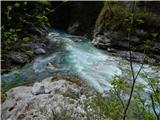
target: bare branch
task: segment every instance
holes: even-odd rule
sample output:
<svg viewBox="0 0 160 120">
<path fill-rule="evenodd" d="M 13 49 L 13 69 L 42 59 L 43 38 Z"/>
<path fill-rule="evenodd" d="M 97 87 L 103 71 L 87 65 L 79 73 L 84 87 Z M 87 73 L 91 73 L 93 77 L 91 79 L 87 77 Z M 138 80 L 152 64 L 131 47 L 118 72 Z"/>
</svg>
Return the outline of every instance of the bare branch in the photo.
<svg viewBox="0 0 160 120">
<path fill-rule="evenodd" d="M 152 108 L 154 112 L 154 113 L 156 116 L 157 120 L 160 120 L 160 118 L 157 112 L 156 111 L 155 105 L 154 102 L 155 104 L 153 96 L 151 93 L 150 96 L 152 103 Z"/>
</svg>

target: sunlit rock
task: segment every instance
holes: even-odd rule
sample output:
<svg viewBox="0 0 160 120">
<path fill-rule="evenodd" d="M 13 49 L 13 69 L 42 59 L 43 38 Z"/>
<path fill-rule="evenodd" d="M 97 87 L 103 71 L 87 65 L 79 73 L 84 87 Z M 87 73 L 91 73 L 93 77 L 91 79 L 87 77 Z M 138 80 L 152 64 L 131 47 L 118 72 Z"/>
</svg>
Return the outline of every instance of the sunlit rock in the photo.
<svg viewBox="0 0 160 120">
<path fill-rule="evenodd" d="M 78 120 L 80 119 L 83 120 L 84 115 L 84 111 L 81 107 L 80 99 L 81 95 L 81 90 L 82 88 L 76 84 L 65 80 L 61 80 L 53 81 L 52 83 L 52 77 L 49 78 L 47 78 L 40 83 L 36 83 L 32 86 L 34 87 L 26 86 L 22 86 L 14 88 L 7 92 L 8 98 L 2 105 L 2 119 L 7 120 L 14 120 L 21 119 L 26 120 L 30 118 L 31 119 L 39 119 L 46 120 L 50 118 L 54 119 L 55 118 L 60 115 L 60 116 L 65 114 L 62 112 L 66 112 L 71 118 L 75 116 L 73 115 L 79 116 L 75 119 Z M 36 94 L 37 93 L 45 93 L 44 88 L 46 88 L 51 92 L 48 94 L 42 94 L 36 95 L 32 94 L 33 92 L 33 87 Z"/>
</svg>

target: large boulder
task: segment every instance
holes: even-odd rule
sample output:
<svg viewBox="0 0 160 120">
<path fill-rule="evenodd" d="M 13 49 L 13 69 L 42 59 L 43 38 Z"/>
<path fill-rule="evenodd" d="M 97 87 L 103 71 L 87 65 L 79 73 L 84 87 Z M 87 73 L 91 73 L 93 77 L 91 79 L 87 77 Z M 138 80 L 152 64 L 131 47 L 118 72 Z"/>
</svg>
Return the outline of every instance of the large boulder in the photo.
<svg viewBox="0 0 160 120">
<path fill-rule="evenodd" d="M 64 80 L 53 81 L 53 77 L 51 77 L 44 80 L 40 83 L 36 83 L 33 87 L 31 86 L 23 86 L 17 87 L 12 89 L 7 92 L 7 97 L 6 101 L 2 104 L 2 120 L 29 120 L 27 119 L 35 120 L 39 120 L 58 119 L 63 119 L 64 116 L 68 116 L 70 118 L 68 119 L 82 120 L 86 119 L 84 113 L 85 115 L 85 113 L 81 105 L 81 93 L 82 87 L 81 87 L 74 83 Z M 37 92 L 40 94 L 31 94 L 33 93 L 33 89 L 34 87 L 38 87 L 41 92 Z M 44 89 L 48 89 L 49 93 L 47 94 L 43 94 L 45 93 Z"/>
<path fill-rule="evenodd" d="M 37 82 L 37 83 L 34 84 L 32 90 L 32 94 L 35 95 L 41 94 L 45 94 L 45 88 L 43 84 Z"/>
<path fill-rule="evenodd" d="M 105 48 L 106 48 L 112 45 L 111 42 L 112 41 L 108 38 L 102 35 L 98 35 L 98 36 L 94 38 L 92 42 L 93 44 L 94 45 L 104 49 Z"/>
</svg>

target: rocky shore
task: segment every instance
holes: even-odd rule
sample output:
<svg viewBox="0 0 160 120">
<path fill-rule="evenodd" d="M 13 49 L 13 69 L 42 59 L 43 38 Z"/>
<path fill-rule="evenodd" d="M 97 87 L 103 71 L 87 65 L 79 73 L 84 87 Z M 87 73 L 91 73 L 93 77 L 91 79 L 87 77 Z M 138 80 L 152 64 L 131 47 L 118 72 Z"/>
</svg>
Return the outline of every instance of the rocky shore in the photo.
<svg viewBox="0 0 160 120">
<path fill-rule="evenodd" d="M 81 120 L 85 120 L 86 118 L 82 103 L 83 103 L 86 96 L 84 95 L 84 91 L 85 87 L 81 85 L 80 86 L 80 81 L 74 80 L 69 81 L 64 79 L 56 79 L 52 77 L 51 77 L 44 79 L 42 82 L 38 83 L 39 82 L 36 83 L 32 86 L 21 86 L 14 88 L 10 89 L 6 94 L 7 94 L 7 98 L 3 104 L 2 105 L 2 120 L 43 120 L 54 119 L 58 120 L 67 118 L 70 119 Z"/>
<path fill-rule="evenodd" d="M 104 35 L 99 35 L 93 39 L 92 42 L 94 46 L 100 49 L 102 49 L 106 51 L 110 54 L 114 56 L 121 57 L 127 60 L 130 60 L 130 57 L 128 49 L 129 49 L 129 42 L 130 41 L 126 42 L 122 40 L 116 40 L 119 42 L 115 42 L 117 41 L 111 38 L 109 38 Z M 152 53 L 148 54 L 143 53 L 145 52 L 139 51 L 132 51 L 132 57 L 131 55 L 132 61 L 139 63 L 142 63 L 143 62 L 147 64 L 154 65 L 156 65 L 160 66 L 160 55 L 155 53 L 155 54 Z M 154 48 L 156 49 L 152 51 L 158 52 L 158 49 L 160 48 Z M 157 43 L 157 47 L 159 44 L 160 43 Z M 144 58 L 145 55 L 145 60 Z"/>
<path fill-rule="evenodd" d="M 2 73 L 11 71 L 11 69 L 13 69 L 17 67 L 23 66 L 27 63 L 30 63 L 36 57 L 39 55 L 42 55 L 46 53 L 46 46 L 48 43 L 48 38 L 45 36 L 47 36 L 49 32 L 47 27 L 43 25 L 39 25 L 38 27 L 34 27 L 29 29 L 30 31 L 30 33 L 28 33 L 33 40 L 32 42 L 28 43 L 23 43 L 18 46 L 14 46 L 15 48 L 19 48 L 20 49 L 9 51 L 7 52 L 9 53 L 3 53 L 2 58 L 2 67 L 1 71 Z"/>
</svg>

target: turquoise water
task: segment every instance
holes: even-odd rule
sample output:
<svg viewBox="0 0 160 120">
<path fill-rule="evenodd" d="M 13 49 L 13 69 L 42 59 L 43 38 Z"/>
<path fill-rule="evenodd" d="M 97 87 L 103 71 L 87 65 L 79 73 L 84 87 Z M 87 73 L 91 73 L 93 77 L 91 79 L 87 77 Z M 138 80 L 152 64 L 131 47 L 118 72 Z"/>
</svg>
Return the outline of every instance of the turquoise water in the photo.
<svg viewBox="0 0 160 120">
<path fill-rule="evenodd" d="M 53 30 L 49 33 L 48 37 L 50 41 L 46 51 L 47 51 L 46 55 L 43 55 L 38 57 L 31 63 L 26 65 L 22 68 L 18 70 L 16 70 L 7 74 L 2 75 L 2 80 L 4 80 L 9 83 L 10 83 L 17 80 L 16 85 L 21 85 L 26 83 L 29 81 L 33 82 L 38 81 L 40 81 L 47 77 L 53 76 L 58 74 L 63 76 L 64 75 L 68 75 L 72 74 L 77 76 L 86 82 L 89 86 L 97 91 L 102 93 L 109 90 L 111 86 L 110 82 L 115 75 L 120 75 L 124 73 L 123 69 L 129 65 L 125 60 L 111 56 L 105 52 L 98 49 L 93 46 L 90 41 L 84 37 L 70 35 L 60 31 Z M 149 74 L 155 75 L 160 78 L 160 71 L 156 71 L 152 69 L 149 65 L 144 65 L 143 70 Z M 139 83 L 141 83 L 147 86 L 147 82 L 145 78 L 139 77 L 137 81 Z M 134 68 L 137 72 L 139 65 L 138 64 L 134 64 Z M 128 64 L 122 65 L 118 64 L 121 62 L 124 62 Z M 145 88 L 148 89 L 149 91 L 149 88 Z"/>
</svg>

